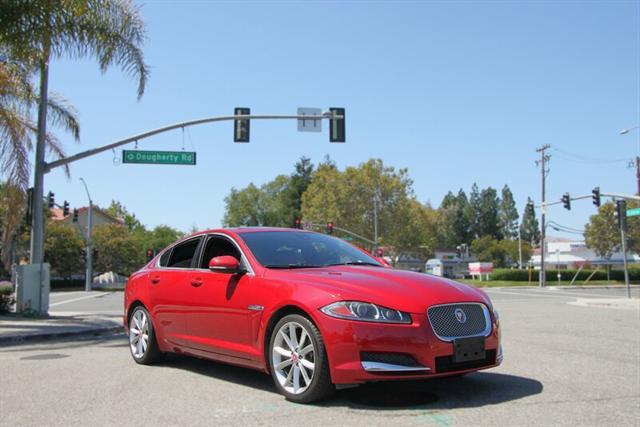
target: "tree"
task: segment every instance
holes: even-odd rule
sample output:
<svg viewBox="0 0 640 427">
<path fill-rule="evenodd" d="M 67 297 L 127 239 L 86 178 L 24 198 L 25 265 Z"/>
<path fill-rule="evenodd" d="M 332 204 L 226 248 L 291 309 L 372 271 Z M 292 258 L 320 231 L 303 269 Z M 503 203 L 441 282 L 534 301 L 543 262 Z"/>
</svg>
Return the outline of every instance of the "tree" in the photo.
<svg viewBox="0 0 640 427">
<path fill-rule="evenodd" d="M 143 247 L 133 234 L 128 231 L 127 228 L 117 224 L 105 224 L 94 228 L 93 233 L 93 241 L 94 247 L 98 254 L 95 261 L 95 270 L 103 272 L 113 271 L 113 272 L 127 276 L 141 267 L 145 262 L 145 255 Z"/>
<path fill-rule="evenodd" d="M 13 247 L 18 228 L 23 219 L 26 206 L 25 192 L 28 185 L 29 175 L 29 155 L 33 146 L 33 137 L 38 129 L 31 116 L 37 104 L 37 97 L 29 79 L 29 68 L 23 64 L 10 60 L 2 53 L 4 49 L 2 37 L 0 40 L 0 178 L 4 178 L 6 190 L 3 194 L 3 203 L 13 207 L 5 212 L 0 237 L 1 259 L 6 265 L 10 265 L 10 248 Z M 70 132 L 75 140 L 79 139 L 80 130 L 75 111 L 61 96 L 53 93 L 47 102 L 47 111 L 55 124 Z M 57 157 L 64 157 L 64 152 L 58 139 L 51 133 L 46 133 L 44 140 L 45 148 Z"/>
<path fill-rule="evenodd" d="M 499 240 L 503 238 L 500 227 L 499 220 L 499 199 L 496 190 L 491 187 L 482 190 L 480 194 L 480 199 L 478 221 L 478 228 L 480 236 L 491 236 L 496 239 Z"/>
<path fill-rule="evenodd" d="M 481 211 L 481 206 L 480 193 L 477 185 L 474 181 L 469 197 L 468 204 L 466 208 L 466 215 L 469 221 L 469 231 L 471 239 L 478 239 L 481 235 L 481 225 L 480 221 Z"/>
<path fill-rule="evenodd" d="M 314 167 L 309 158 L 303 156 L 295 165 L 295 172 L 291 175 L 286 192 L 286 202 L 289 213 L 288 224 L 293 224 L 296 218 L 300 218 L 301 216 L 302 196 L 312 181 L 312 178 Z"/>
<path fill-rule="evenodd" d="M 83 241 L 76 230 L 57 221 L 49 221 L 46 228 L 45 249 L 45 262 L 51 263 L 51 268 L 62 277 L 69 278 L 75 273 L 81 272 L 84 264 L 83 257 L 83 251 L 84 245 Z"/>
<path fill-rule="evenodd" d="M 522 220 L 520 227 L 521 240 L 529 243 L 533 247 L 539 245 L 540 241 L 540 227 L 533 208 L 530 209 L 526 207 L 523 211 Z M 528 199 L 528 205 L 530 202 L 530 206 L 533 206 L 531 199 Z"/>
<path fill-rule="evenodd" d="M 304 220 L 322 224 L 332 220 L 337 226 L 350 230 L 373 241 L 374 235 L 374 206 L 377 207 L 378 229 L 379 243 L 386 246 L 394 247 L 398 251 L 418 253 L 430 244 L 425 240 L 422 226 L 425 216 L 419 209 L 426 209 L 416 201 L 413 193 L 411 180 L 406 169 L 396 170 L 383 164 L 382 160 L 371 159 L 357 167 L 348 167 L 343 172 L 330 165 L 321 164 L 314 173 L 312 182 L 303 196 L 302 211 Z M 435 214 L 429 214 L 431 218 L 435 219 Z"/>
<path fill-rule="evenodd" d="M 98 60 L 100 68 L 103 72 L 113 65 L 117 65 L 126 73 L 138 78 L 138 99 L 143 95 L 148 75 L 148 68 L 144 61 L 141 47 L 145 34 L 144 25 L 137 9 L 128 0 L 74 0 L 40 1 L 6 0 L 0 3 L 0 48 L 12 61 L 24 65 L 25 75 L 37 70 L 39 80 L 37 125 L 26 123 L 22 127 L 32 131 L 37 128 L 36 147 L 36 164 L 44 161 L 44 150 L 47 146 L 55 149 L 59 147 L 55 141 L 47 142 L 47 116 L 51 104 L 48 91 L 49 63 L 52 58 L 70 57 L 74 58 L 92 57 Z M 22 133 L 10 135 L 11 146 L 19 152 L 26 141 Z M 29 176 L 19 169 L 20 163 L 26 164 L 23 158 L 11 163 L 24 183 Z M 44 171 L 36 167 L 35 182 L 41 182 Z M 41 206 L 41 185 L 35 193 L 37 197 L 35 207 Z M 11 129 L 16 128 L 16 114 L 8 116 L 12 122 Z M 71 116 L 60 113 L 66 127 Z M 32 146 L 26 145 L 27 151 Z M 63 154 L 59 149 L 58 156 Z"/>
<path fill-rule="evenodd" d="M 158 225 L 151 231 L 145 233 L 145 240 L 141 244 L 144 249 L 151 248 L 155 253 L 160 251 L 182 237 L 185 233 L 166 225 Z"/>
<path fill-rule="evenodd" d="M 129 212 L 126 207 L 116 200 L 112 200 L 110 206 L 105 210 L 108 214 L 115 218 L 119 218 L 123 220 L 125 225 L 129 231 L 135 232 L 138 231 L 144 231 L 145 229 L 144 225 L 138 220 L 135 214 Z"/>
<path fill-rule="evenodd" d="M 502 190 L 499 208 L 499 223 L 502 236 L 506 239 L 512 240 L 517 238 L 518 232 L 518 221 L 519 217 L 513 195 L 507 184 L 505 185 Z"/>
<path fill-rule="evenodd" d="M 621 235 L 614 214 L 616 208 L 614 203 L 609 202 L 604 204 L 598 209 L 598 213 L 591 216 L 589 222 L 585 226 L 585 244 L 590 248 L 600 257 L 609 260 L 614 253 L 620 249 L 621 243 Z"/>
<path fill-rule="evenodd" d="M 446 195 L 441 204 L 440 209 L 444 213 L 443 217 L 445 223 L 445 227 L 443 235 L 443 246 L 453 247 L 462 244 L 470 244 L 470 230 L 471 222 L 469 217 L 470 213 L 469 203 L 466 194 L 461 188 L 456 196 L 451 191 Z"/>
</svg>

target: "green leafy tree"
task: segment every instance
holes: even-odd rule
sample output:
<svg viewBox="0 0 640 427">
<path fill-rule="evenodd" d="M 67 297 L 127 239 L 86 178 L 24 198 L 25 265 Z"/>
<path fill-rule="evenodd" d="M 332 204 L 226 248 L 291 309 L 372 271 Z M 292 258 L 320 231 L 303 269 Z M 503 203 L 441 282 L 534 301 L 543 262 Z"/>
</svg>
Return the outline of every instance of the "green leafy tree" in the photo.
<svg viewBox="0 0 640 427">
<path fill-rule="evenodd" d="M 456 196 L 451 191 L 446 195 L 441 204 L 440 209 L 443 214 L 444 224 L 444 229 L 442 235 L 443 238 L 441 243 L 443 246 L 452 247 L 462 244 L 470 244 L 470 230 L 471 222 L 469 216 L 470 212 L 468 199 L 464 191 L 461 188 Z"/>
<path fill-rule="evenodd" d="M 93 233 L 93 239 L 94 247 L 98 254 L 95 263 L 95 270 L 101 272 L 107 272 L 112 271 L 127 276 L 141 267 L 145 262 L 145 255 L 144 250 L 140 242 L 127 228 L 117 224 L 105 224 L 94 228 Z"/>
<path fill-rule="evenodd" d="M 502 236 L 506 239 L 512 240 L 517 238 L 518 232 L 518 221 L 519 217 L 515 202 L 511 191 L 507 185 L 505 185 L 502 190 L 499 205 L 499 223 Z"/>
<path fill-rule="evenodd" d="M 287 224 L 293 224 L 296 218 L 300 218 L 302 214 L 301 210 L 302 204 L 302 196 L 312 181 L 314 167 L 309 158 L 303 156 L 295 165 L 295 171 L 288 182 L 288 188 L 286 191 L 286 204 L 289 212 L 289 216 L 286 220 Z"/>
<path fill-rule="evenodd" d="M 530 244 L 530 246 L 535 247 L 540 244 L 540 227 L 537 218 L 536 218 L 534 209 L 529 209 L 525 207 L 523 211 L 522 220 L 520 227 L 521 240 Z M 528 202 L 531 202 L 531 199 L 528 199 Z"/>
<path fill-rule="evenodd" d="M 271 225 L 268 218 L 264 192 L 251 182 L 246 188 L 239 190 L 232 188 L 229 195 L 225 199 L 225 214 L 223 220 L 224 226 L 256 226 Z"/>
<path fill-rule="evenodd" d="M 63 277 L 68 278 L 73 274 L 81 272 L 84 266 L 83 253 L 84 243 L 76 230 L 58 221 L 49 221 L 46 227 L 45 244 L 45 262 L 51 263 L 51 269 Z"/>
<path fill-rule="evenodd" d="M 107 213 L 113 217 L 122 219 L 124 223 L 128 230 L 133 232 L 144 231 L 145 229 L 144 225 L 138 219 L 135 214 L 129 212 L 124 205 L 123 205 L 118 201 L 112 200 L 110 205 L 106 210 Z"/>
<path fill-rule="evenodd" d="M 585 244 L 590 248 L 600 257 L 609 260 L 614 253 L 620 249 L 621 243 L 621 234 L 614 215 L 615 209 L 615 204 L 610 202 L 604 204 L 598 209 L 598 213 L 591 216 L 589 222 L 585 226 Z"/>
<path fill-rule="evenodd" d="M 475 182 L 474 182 L 471 190 L 466 208 L 466 215 L 469 221 L 469 229 L 470 239 L 476 239 L 482 235 L 481 214 L 481 201 L 479 188 Z"/>
<path fill-rule="evenodd" d="M 166 225 L 160 225 L 145 234 L 145 239 L 142 243 L 143 249 L 151 248 L 156 252 L 160 251 L 182 237 L 185 234 L 176 229 Z"/>
<path fill-rule="evenodd" d="M 396 170 L 392 167 L 386 167 L 380 159 L 372 159 L 355 167 L 349 167 L 341 171 L 331 165 L 321 164 L 313 175 L 313 180 L 304 194 L 302 207 L 303 219 L 322 224 L 332 221 L 338 226 L 349 230 L 372 240 L 374 236 L 374 206 L 377 206 L 379 240 L 382 245 L 393 247 L 398 251 L 409 252 L 417 252 L 428 245 L 422 237 L 424 232 L 420 229 L 422 223 L 420 210 L 413 194 L 412 182 L 406 169 Z"/>
<path fill-rule="evenodd" d="M 482 190 L 480 194 L 479 217 L 479 231 L 482 236 L 488 235 L 498 240 L 502 239 L 503 237 L 500 227 L 499 214 L 499 199 L 496 190 L 491 187 Z"/>
</svg>

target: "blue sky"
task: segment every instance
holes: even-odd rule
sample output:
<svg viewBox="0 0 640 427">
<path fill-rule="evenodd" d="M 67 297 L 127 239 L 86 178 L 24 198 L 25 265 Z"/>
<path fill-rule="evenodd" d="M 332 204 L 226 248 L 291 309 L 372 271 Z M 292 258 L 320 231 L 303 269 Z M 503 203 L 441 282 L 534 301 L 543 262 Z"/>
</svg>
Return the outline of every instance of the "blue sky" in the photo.
<svg viewBox="0 0 640 427">
<path fill-rule="evenodd" d="M 59 169 L 45 176 L 45 191 L 54 190 L 57 202 L 68 199 L 72 207 L 87 205 L 80 177 L 85 177 L 95 202 L 104 207 L 116 198 L 148 225 L 166 224 L 182 229 L 219 227 L 224 211 L 224 199 L 233 185 L 239 189 L 252 182 L 259 185 L 280 174 L 290 174 L 294 164 L 303 154 L 318 163 L 328 153 L 340 168 L 380 157 L 388 165 L 408 168 L 418 200 L 438 205 L 447 191 L 462 188 L 468 192 L 473 182 L 498 189 L 510 185 L 521 212 L 528 196 L 540 201 L 540 178 L 535 147 L 552 144 L 547 199 L 558 201 L 563 193 L 588 194 L 598 184 L 604 192 L 635 193 L 635 172 L 627 167 L 627 161 L 640 153 L 640 129 L 621 137 L 618 130 L 640 124 L 640 1 L 432 2 L 339 2 L 335 1 L 277 2 L 138 1 L 149 30 L 144 52 L 152 73 L 144 98 L 137 103 L 135 82 L 115 68 L 102 75 L 93 61 L 56 60 L 51 64 L 50 89 L 64 94 L 79 110 L 83 137 L 79 146 L 64 136 L 70 154 L 168 124 L 209 116 L 232 114 L 235 106 L 250 107 L 255 114 L 294 114 L 297 107 L 346 107 L 347 116 L 347 144 L 329 144 L 327 134 L 298 133 L 294 121 L 253 122 L 250 144 L 233 144 L 231 122 L 196 126 L 184 132 L 185 149 L 198 152 L 198 166 L 115 165 L 111 151 L 73 164 L 71 181 Z M 574 202 L 571 213 L 559 207 L 549 209 L 549 219 L 580 230 L 595 211 L 590 200 Z M 181 130 L 139 142 L 138 149 L 180 150 L 184 144 Z"/>
</svg>

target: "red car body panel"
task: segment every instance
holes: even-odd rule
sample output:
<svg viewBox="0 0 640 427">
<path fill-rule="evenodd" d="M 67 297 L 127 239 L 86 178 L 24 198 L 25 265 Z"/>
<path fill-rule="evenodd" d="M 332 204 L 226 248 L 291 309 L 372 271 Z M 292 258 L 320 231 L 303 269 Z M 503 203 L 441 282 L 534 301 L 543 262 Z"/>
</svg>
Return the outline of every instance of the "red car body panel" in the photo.
<svg viewBox="0 0 640 427">
<path fill-rule="evenodd" d="M 437 372 L 435 358 L 453 355 L 453 344 L 439 339 L 435 334 L 427 317 L 427 309 L 434 305 L 463 302 L 484 304 L 492 312 L 491 302 L 483 291 L 454 281 L 420 273 L 368 266 L 335 266 L 319 268 L 274 270 L 262 267 L 237 232 L 288 231 L 276 228 L 217 229 L 199 233 L 183 240 L 199 235 L 216 234 L 228 236 L 240 247 L 252 271 L 242 275 L 217 273 L 204 269 L 174 269 L 156 267 L 158 256 L 130 278 L 126 286 L 124 323 L 127 330 L 128 316 L 134 304 L 143 304 L 151 314 L 159 347 L 162 351 L 183 353 L 253 368 L 268 372 L 268 364 L 265 358 L 268 326 L 280 309 L 294 307 L 308 315 L 321 332 L 327 352 L 332 382 L 336 384 L 354 384 L 369 381 L 428 378 L 487 368 L 500 364 L 500 359 L 493 364 L 467 370 L 443 373 Z M 410 313 L 412 324 L 390 324 L 338 319 L 321 312 L 320 308 L 337 301 L 363 301 Z M 361 352 L 385 352 L 410 354 L 418 363 L 431 369 L 428 373 L 397 374 L 365 372 L 361 364 Z M 486 338 L 485 349 L 499 352 L 500 338 L 498 320 L 491 313 L 492 331 Z"/>
</svg>

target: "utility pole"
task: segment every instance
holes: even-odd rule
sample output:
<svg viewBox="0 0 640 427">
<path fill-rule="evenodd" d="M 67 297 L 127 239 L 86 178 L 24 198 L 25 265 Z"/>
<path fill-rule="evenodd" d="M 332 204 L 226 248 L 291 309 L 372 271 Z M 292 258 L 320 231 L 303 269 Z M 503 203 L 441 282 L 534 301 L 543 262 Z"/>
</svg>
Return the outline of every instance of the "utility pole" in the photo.
<svg viewBox="0 0 640 427">
<path fill-rule="evenodd" d="M 546 210 L 546 204 L 545 200 L 546 194 L 546 177 L 549 171 L 547 168 L 547 163 L 550 159 L 552 157 L 544 152 L 551 147 L 548 143 L 535 150 L 541 154 L 541 159 L 535 163 L 541 166 L 541 185 L 542 189 L 541 218 L 541 261 L 539 279 L 539 287 L 545 287 L 545 254 L 546 244 L 545 240 L 546 228 L 545 224 Z"/>
<path fill-rule="evenodd" d="M 92 290 L 92 280 L 93 270 L 92 265 L 93 261 L 92 257 L 93 253 L 92 248 L 92 244 L 93 208 L 92 200 L 85 180 L 81 177 L 80 179 L 84 185 L 89 201 L 89 206 L 87 228 L 86 253 L 86 261 L 85 286 L 85 291 L 88 292 Z"/>
<path fill-rule="evenodd" d="M 519 257 L 519 261 L 518 265 L 520 270 L 523 268 L 522 259 L 522 243 L 521 236 L 520 225 L 518 225 L 518 247 Z"/>
<path fill-rule="evenodd" d="M 373 253 L 375 254 L 377 253 L 378 245 L 378 192 L 376 188 L 373 199 L 374 211 L 374 244 Z"/>
</svg>

